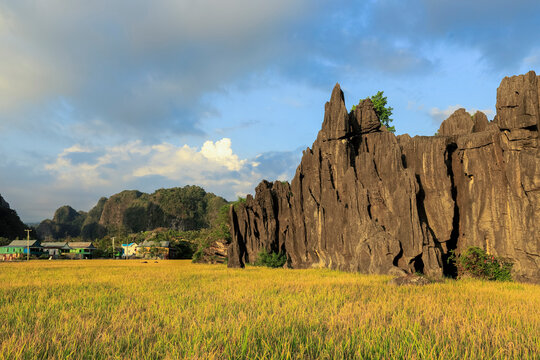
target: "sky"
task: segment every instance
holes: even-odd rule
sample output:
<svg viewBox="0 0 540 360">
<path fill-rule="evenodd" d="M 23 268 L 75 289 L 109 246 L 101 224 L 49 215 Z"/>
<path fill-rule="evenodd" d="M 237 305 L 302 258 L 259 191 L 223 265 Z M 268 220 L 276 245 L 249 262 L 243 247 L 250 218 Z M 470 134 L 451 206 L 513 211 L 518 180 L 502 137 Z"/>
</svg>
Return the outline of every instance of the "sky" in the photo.
<svg viewBox="0 0 540 360">
<path fill-rule="evenodd" d="M 110 196 L 128 188 L 148 192 L 175 186 L 198 185 L 231 201 L 252 192 L 260 180 L 291 180 L 305 148 L 311 146 L 321 126 L 325 104 L 335 84 L 340 82 L 348 108 L 381 89 L 392 107 L 396 134 L 433 135 L 443 120 L 461 106 L 470 111 L 483 110 L 491 120 L 495 114 L 496 89 L 503 77 L 534 71 L 540 74 L 540 1 L 384 0 L 353 1 L 341 0 L 227 0 L 116 0 L 0 0 L 0 193 L 26 223 L 51 218 L 58 207 L 66 205 L 88 212 L 102 196 Z"/>
</svg>

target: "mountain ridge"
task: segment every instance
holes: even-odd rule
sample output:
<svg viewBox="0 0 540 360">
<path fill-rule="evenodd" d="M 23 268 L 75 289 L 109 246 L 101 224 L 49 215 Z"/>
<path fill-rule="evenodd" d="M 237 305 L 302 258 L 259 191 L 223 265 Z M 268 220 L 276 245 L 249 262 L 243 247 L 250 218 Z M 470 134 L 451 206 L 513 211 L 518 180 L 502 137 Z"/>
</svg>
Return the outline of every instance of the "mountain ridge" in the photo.
<svg viewBox="0 0 540 360">
<path fill-rule="evenodd" d="M 66 205 L 57 209 L 52 220 L 48 219 L 41 222 L 37 228 L 37 233 L 40 238 L 58 239 L 70 237 L 81 237 L 90 240 L 103 237 L 110 234 L 119 234 L 136 233 L 162 227 L 178 230 L 192 230 L 209 227 L 215 218 L 220 207 L 228 203 L 225 199 L 212 193 L 207 193 L 203 188 L 193 185 L 166 189 L 159 189 L 150 194 L 141 192 L 137 190 L 125 190 L 109 197 L 101 197 L 94 207 L 87 212 L 78 211 Z"/>
</svg>

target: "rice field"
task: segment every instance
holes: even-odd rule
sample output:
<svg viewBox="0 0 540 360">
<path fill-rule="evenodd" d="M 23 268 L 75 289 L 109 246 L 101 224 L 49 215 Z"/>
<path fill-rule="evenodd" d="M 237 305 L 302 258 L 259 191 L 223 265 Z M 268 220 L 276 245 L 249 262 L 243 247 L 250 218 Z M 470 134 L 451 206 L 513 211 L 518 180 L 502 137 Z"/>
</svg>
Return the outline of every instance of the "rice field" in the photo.
<svg viewBox="0 0 540 360">
<path fill-rule="evenodd" d="M 515 283 L 491 283 L 472 280 L 450 281 L 423 286 L 394 286 L 387 284 L 390 277 L 345 273 L 328 270 L 293 270 L 250 267 L 242 270 L 231 270 L 222 265 L 203 265 L 177 260 L 144 263 L 139 260 L 78 260 L 72 261 L 36 261 L 16 263 L 0 263 L 0 359 L 315 359 L 540 359 L 540 286 Z"/>
</svg>

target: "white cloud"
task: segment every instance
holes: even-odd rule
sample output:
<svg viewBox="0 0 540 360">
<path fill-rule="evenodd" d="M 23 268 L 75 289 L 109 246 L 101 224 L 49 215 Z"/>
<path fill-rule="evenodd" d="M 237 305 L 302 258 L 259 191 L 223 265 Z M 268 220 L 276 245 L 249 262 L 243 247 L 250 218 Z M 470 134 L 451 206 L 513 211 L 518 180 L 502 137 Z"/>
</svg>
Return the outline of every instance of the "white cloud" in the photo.
<svg viewBox="0 0 540 360">
<path fill-rule="evenodd" d="M 144 145 L 139 140 L 117 146 L 111 146 L 104 149 L 92 149 L 77 144 L 65 149 L 59 154 L 54 162 L 45 165 L 45 169 L 50 173 L 55 176 L 60 186 L 71 188 L 116 188 L 123 189 L 126 184 L 133 184 L 142 178 L 147 177 L 158 176 L 179 184 L 194 184 L 221 189 L 224 195 L 251 192 L 261 175 L 254 171 L 258 164 L 240 158 L 233 152 L 230 139 L 224 138 L 215 142 L 206 141 L 200 149 L 186 145 L 178 146 L 168 143 L 163 143 L 152 145 Z M 88 159 L 81 161 L 74 161 L 71 157 L 75 154 L 88 154 Z"/>
<path fill-rule="evenodd" d="M 432 121 L 435 125 L 439 125 L 445 120 L 451 116 L 455 111 L 464 107 L 458 104 L 459 105 L 450 105 L 445 109 L 441 109 L 434 107 L 429 110 L 429 116 L 431 117 Z M 492 118 L 495 114 L 494 110 L 488 109 L 480 110 L 474 108 L 470 109 L 467 109 L 467 113 L 474 114 L 478 111 L 484 112 L 488 118 Z"/>
<path fill-rule="evenodd" d="M 243 166 L 246 162 L 246 160 L 239 160 L 238 156 L 233 153 L 231 147 L 231 140 L 227 138 L 223 138 L 223 139 L 216 142 L 215 144 L 211 141 L 206 141 L 203 146 L 200 153 L 208 159 L 217 163 L 225 165 L 229 170 L 234 171 L 239 171 Z"/>
</svg>

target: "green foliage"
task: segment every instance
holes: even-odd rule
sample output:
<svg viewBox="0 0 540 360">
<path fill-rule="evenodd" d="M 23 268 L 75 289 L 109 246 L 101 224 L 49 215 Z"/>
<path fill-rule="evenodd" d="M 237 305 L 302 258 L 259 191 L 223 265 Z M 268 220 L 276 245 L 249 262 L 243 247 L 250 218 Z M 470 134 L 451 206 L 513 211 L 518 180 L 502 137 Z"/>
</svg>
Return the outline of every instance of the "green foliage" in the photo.
<svg viewBox="0 0 540 360">
<path fill-rule="evenodd" d="M 217 196 L 212 193 L 206 193 L 205 198 L 207 203 L 206 214 L 206 222 L 210 228 L 214 227 L 216 224 L 221 222 L 220 216 L 223 207 L 227 208 L 226 215 L 228 220 L 228 214 L 229 202 L 223 198 L 219 196 Z"/>
<path fill-rule="evenodd" d="M 201 247 L 196 250 L 192 257 L 192 261 L 196 263 L 197 262 L 201 261 L 204 255 L 204 248 Z"/>
<path fill-rule="evenodd" d="M 282 267 L 286 262 L 286 254 L 279 252 L 280 253 L 270 252 L 263 250 L 258 254 L 258 257 L 254 265 L 259 266 L 264 266 L 272 268 L 277 268 Z"/>
<path fill-rule="evenodd" d="M 85 240 L 90 240 L 90 241 L 95 239 L 102 238 L 107 234 L 107 229 L 102 225 L 97 222 L 92 222 L 82 226 L 81 233 L 81 237 Z"/>
<path fill-rule="evenodd" d="M 486 251 L 478 247 L 469 247 L 466 251 L 458 255 L 453 252 L 448 261 L 454 261 L 458 270 L 458 277 L 469 276 L 480 279 L 502 281 L 512 281 L 511 275 L 511 271 L 513 264 L 507 260 L 487 254 Z"/>
<path fill-rule="evenodd" d="M 115 236 L 115 245 L 114 252 L 112 245 L 113 243 L 112 236 L 105 236 L 105 237 L 93 240 L 92 242 L 95 247 L 98 250 L 94 251 L 93 257 L 98 258 L 103 257 L 108 258 L 113 256 L 113 253 L 118 253 L 121 249 L 121 244 L 126 242 L 130 240 L 125 236 Z M 77 238 L 72 240 L 77 241 Z"/>
<path fill-rule="evenodd" d="M 375 95 L 371 96 L 370 99 L 374 105 L 374 109 L 382 125 L 384 125 L 387 129 L 389 131 L 393 133 L 395 132 L 395 127 L 389 124 L 394 120 L 390 117 L 392 114 L 393 108 L 387 105 L 387 97 L 384 96 L 384 91 L 378 91 Z M 352 107 L 353 111 L 356 107 L 356 105 Z"/>
<path fill-rule="evenodd" d="M 202 260 L 205 254 L 205 250 L 209 248 L 214 243 L 220 241 L 229 244 L 232 240 L 230 232 L 229 219 L 229 214 L 230 204 L 226 204 L 220 208 L 213 226 L 209 229 L 202 229 L 199 233 L 199 235 L 194 239 L 197 244 L 197 248 L 193 255 L 192 262 L 198 262 Z"/>
<path fill-rule="evenodd" d="M 217 218 L 215 224 L 211 230 L 211 237 L 216 240 L 220 239 L 224 239 L 228 244 L 232 240 L 231 237 L 229 223 L 229 211 L 231 205 L 227 204 L 222 206 L 219 210 Z"/>
<path fill-rule="evenodd" d="M 179 228 L 182 230 L 193 230 L 210 226 L 207 222 L 207 194 L 204 189 L 198 186 L 186 186 L 182 188 L 160 189 L 151 195 L 152 200 L 159 204 L 167 214 L 175 218 L 179 221 Z"/>
<path fill-rule="evenodd" d="M 394 120 L 390 117 L 392 114 L 393 108 L 387 105 L 387 97 L 383 96 L 384 92 L 379 90 L 375 95 L 370 98 L 373 103 L 375 111 L 382 125 L 383 125 L 391 132 L 395 132 L 395 127 L 389 124 Z"/>
<path fill-rule="evenodd" d="M 239 206 L 246 203 L 246 198 L 241 197 L 239 196 L 237 200 L 234 202 L 233 203 L 234 209 L 237 210 Z"/>
</svg>

